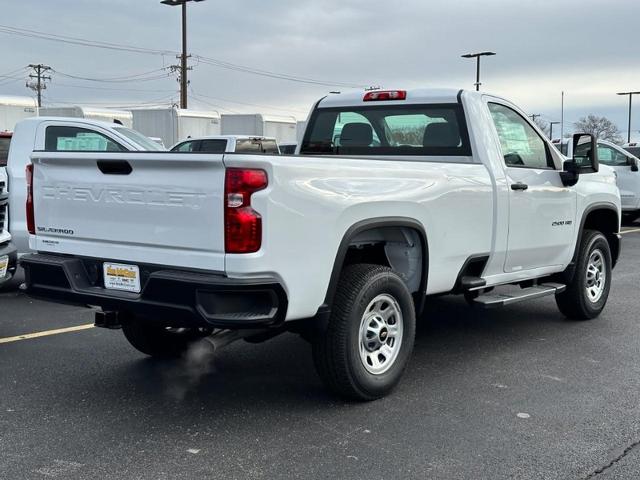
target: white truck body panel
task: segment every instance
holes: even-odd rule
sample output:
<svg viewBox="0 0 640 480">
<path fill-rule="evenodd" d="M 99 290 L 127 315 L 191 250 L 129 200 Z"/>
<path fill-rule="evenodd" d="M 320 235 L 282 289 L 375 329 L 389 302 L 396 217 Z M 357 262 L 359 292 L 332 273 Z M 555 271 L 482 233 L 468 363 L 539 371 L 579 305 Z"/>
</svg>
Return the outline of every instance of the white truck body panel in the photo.
<svg viewBox="0 0 640 480">
<path fill-rule="evenodd" d="M 38 109 L 36 100 L 30 97 L 12 96 L 4 96 L 0 96 L 0 131 L 13 131 L 17 123 L 25 119 L 38 115 Z"/>
<path fill-rule="evenodd" d="M 296 127 L 297 123 L 295 117 L 255 114 L 222 114 L 222 135 L 242 135 L 272 137 L 276 139 L 278 143 L 285 142 L 296 142 Z"/>
<path fill-rule="evenodd" d="M 80 105 L 74 105 L 70 106 L 50 106 L 40 108 L 39 115 L 45 117 L 57 117 L 80 118 L 99 121 L 109 123 L 114 123 L 117 119 L 124 127 L 132 128 L 133 124 L 133 114 L 128 110 L 115 109 L 100 107 L 96 107 Z"/>
<path fill-rule="evenodd" d="M 35 152 L 30 156 L 34 164 L 35 214 L 39 233 L 31 238 L 31 246 L 40 251 L 108 259 L 125 263 L 146 263 L 219 271 L 234 279 L 278 278 L 288 296 L 287 321 L 314 316 L 325 300 L 339 246 L 349 230 L 360 222 L 386 218 L 409 219 L 421 225 L 426 233 L 428 253 L 426 290 L 421 294 L 437 294 L 451 291 L 465 262 L 475 255 L 489 256 L 483 275 L 487 286 L 532 279 L 564 270 L 571 261 L 576 247 L 580 221 L 589 207 L 602 203 L 620 212 L 620 200 L 613 173 L 604 167 L 600 173 L 583 175 L 574 187 L 564 187 L 559 178 L 564 158 L 557 150 L 550 148 L 554 168 L 507 168 L 487 103 L 499 103 L 527 116 L 505 99 L 479 93 L 453 90 L 412 90 L 405 101 L 390 101 L 385 104 L 463 103 L 472 156 L 335 156 L 331 155 L 279 156 L 227 154 L 222 156 L 157 153 L 75 154 Z M 235 167 L 264 169 L 268 175 L 268 187 L 253 194 L 251 205 L 263 218 L 262 248 L 254 254 L 224 254 L 223 213 L 224 169 Z M 103 176 L 90 160 L 123 159 L 130 163 L 134 172 L 127 176 Z M 362 92 L 326 97 L 319 108 L 362 104 Z M 518 181 L 529 183 L 528 191 L 515 191 L 509 186 Z M 532 126 L 549 146 L 545 136 Z"/>
<path fill-rule="evenodd" d="M 149 137 L 161 138 L 164 145 L 173 145 L 190 137 L 201 137 L 221 134 L 220 115 L 217 111 L 203 111 L 187 109 L 180 109 L 176 107 L 158 107 L 154 108 L 137 108 L 132 110 L 134 129 Z"/>
</svg>

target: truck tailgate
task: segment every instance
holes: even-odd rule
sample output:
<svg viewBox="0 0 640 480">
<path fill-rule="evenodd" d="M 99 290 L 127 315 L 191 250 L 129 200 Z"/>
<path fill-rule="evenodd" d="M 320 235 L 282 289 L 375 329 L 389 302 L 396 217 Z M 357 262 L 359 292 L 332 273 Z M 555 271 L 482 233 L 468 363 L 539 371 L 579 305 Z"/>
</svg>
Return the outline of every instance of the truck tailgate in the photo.
<svg viewBox="0 0 640 480">
<path fill-rule="evenodd" d="M 105 153 L 34 152 L 31 157 L 34 167 L 33 188 L 36 236 L 31 241 L 31 247 L 39 251 L 60 253 L 138 263 L 166 265 L 220 271 L 224 271 L 224 226 L 223 200 L 225 171 L 221 155 L 190 155 L 166 153 L 139 153 L 135 152 Z"/>
</svg>

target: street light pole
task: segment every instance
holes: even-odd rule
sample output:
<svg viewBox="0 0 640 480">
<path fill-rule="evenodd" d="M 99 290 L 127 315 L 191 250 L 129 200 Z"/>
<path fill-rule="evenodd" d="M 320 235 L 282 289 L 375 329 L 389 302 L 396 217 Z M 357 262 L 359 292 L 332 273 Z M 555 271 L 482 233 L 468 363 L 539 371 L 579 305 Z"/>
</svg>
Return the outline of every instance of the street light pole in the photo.
<svg viewBox="0 0 640 480">
<path fill-rule="evenodd" d="M 480 57 L 485 56 L 492 56 L 497 54 L 494 52 L 485 51 L 487 52 L 482 52 L 470 54 L 461 55 L 462 58 L 476 58 L 476 80 L 475 84 L 476 88 L 476 91 L 479 91 L 481 83 L 480 80 Z"/>
<path fill-rule="evenodd" d="M 205 0 L 162 0 L 160 3 L 171 6 L 181 6 L 182 20 L 182 52 L 180 60 L 180 108 L 185 109 L 187 108 L 188 102 L 187 94 L 188 82 L 187 72 L 189 68 L 187 65 L 188 54 L 187 53 L 187 2 L 191 1 L 200 2 Z"/>
<path fill-rule="evenodd" d="M 628 95 L 629 97 L 628 114 L 628 134 L 627 143 L 631 142 L 630 141 L 631 127 L 631 121 L 632 103 L 632 99 L 633 95 L 640 94 L 640 91 L 635 91 L 631 92 L 621 92 L 616 94 L 619 95 Z"/>
</svg>

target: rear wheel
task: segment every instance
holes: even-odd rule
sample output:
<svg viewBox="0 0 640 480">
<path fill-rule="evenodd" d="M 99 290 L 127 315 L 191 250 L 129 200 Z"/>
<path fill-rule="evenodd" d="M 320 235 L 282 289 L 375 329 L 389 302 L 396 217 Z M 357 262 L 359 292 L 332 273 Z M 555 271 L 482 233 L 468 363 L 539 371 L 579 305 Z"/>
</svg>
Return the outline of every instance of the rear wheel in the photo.
<svg viewBox="0 0 640 480">
<path fill-rule="evenodd" d="M 583 320 L 593 319 L 598 316 L 606 304 L 610 290 L 611 280 L 612 259 L 608 242 L 604 235 L 600 231 L 585 230 L 582 237 L 575 271 L 572 281 L 567 286 L 566 291 L 556 296 L 557 305 L 562 313 L 570 319 Z"/>
<path fill-rule="evenodd" d="M 137 319 L 132 319 L 121 326 L 125 337 L 133 347 L 143 353 L 154 357 L 167 358 L 175 358 L 180 356 L 187 351 L 194 342 L 211 334 L 211 331 L 207 329 L 183 328 L 173 328 L 160 326 Z"/>
<path fill-rule="evenodd" d="M 346 266 L 340 279 L 327 330 L 313 341 L 313 351 L 316 368 L 323 382 L 333 391 L 344 397 L 360 400 L 372 400 L 388 394 L 399 382 L 413 348 L 415 333 L 415 311 L 412 297 L 403 280 L 389 268 L 376 265 L 359 264 Z"/>
</svg>

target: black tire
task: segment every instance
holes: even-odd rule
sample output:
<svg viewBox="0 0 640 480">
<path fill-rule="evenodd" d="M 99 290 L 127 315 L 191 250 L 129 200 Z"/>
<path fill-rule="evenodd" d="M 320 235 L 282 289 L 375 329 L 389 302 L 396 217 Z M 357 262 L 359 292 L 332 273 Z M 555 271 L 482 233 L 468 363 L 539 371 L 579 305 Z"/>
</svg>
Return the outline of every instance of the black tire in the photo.
<svg viewBox="0 0 640 480">
<path fill-rule="evenodd" d="M 121 326 L 125 337 L 134 348 L 147 355 L 160 358 L 175 358 L 179 357 L 186 352 L 191 345 L 198 340 L 210 334 L 211 332 L 198 329 L 171 329 L 136 319 L 132 319 Z"/>
<path fill-rule="evenodd" d="M 365 264 L 357 264 L 345 267 L 341 275 L 327 328 L 321 335 L 317 335 L 313 343 L 313 357 L 318 374 L 329 389 L 341 396 L 357 400 L 372 400 L 385 396 L 397 385 L 405 369 L 414 344 L 416 320 L 413 299 L 403 280 L 388 267 Z M 360 356 L 360 331 L 366 309 L 374 299 L 379 298 L 381 294 L 392 298 L 401 314 L 402 337 L 396 349 L 395 360 L 390 361 L 387 371 L 375 374 L 367 370 Z M 388 337 L 381 333 L 379 337 L 384 345 Z M 397 322 L 394 316 L 388 322 Z"/>
<path fill-rule="evenodd" d="M 603 309 L 607 301 L 611 285 L 612 260 L 609 243 L 600 231 L 584 230 L 579 249 L 575 272 L 571 281 L 564 292 L 556 295 L 556 301 L 560 310 L 567 318 L 575 320 L 589 320 L 597 317 Z M 604 286 L 601 296 L 595 301 L 590 298 L 587 293 L 587 271 L 590 257 L 597 250 L 601 251 L 604 265 L 603 269 L 605 273 Z"/>
</svg>

